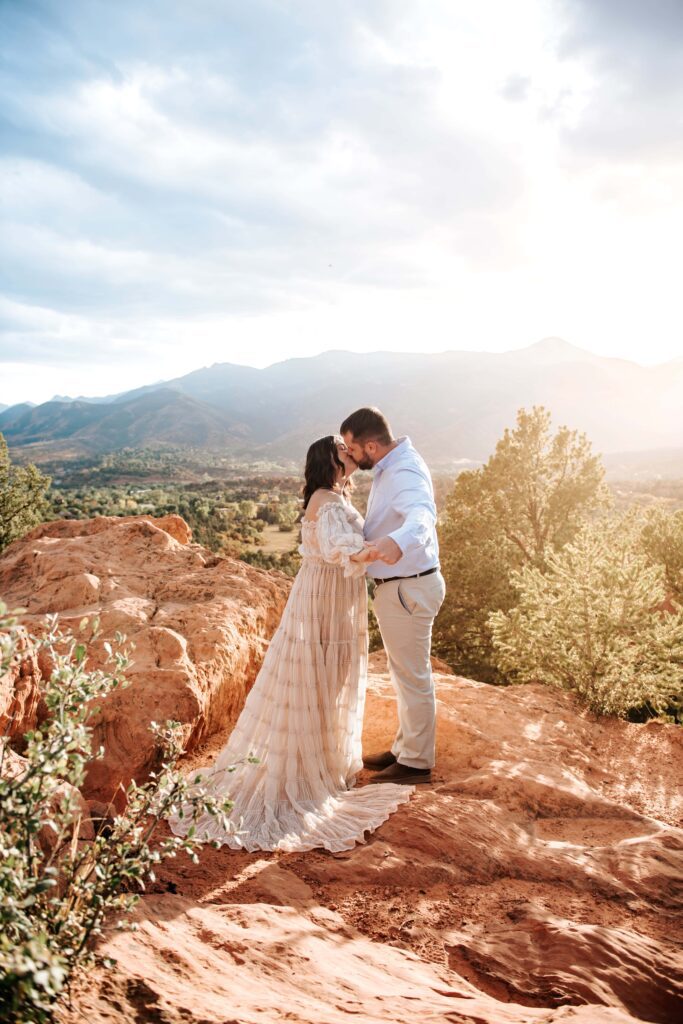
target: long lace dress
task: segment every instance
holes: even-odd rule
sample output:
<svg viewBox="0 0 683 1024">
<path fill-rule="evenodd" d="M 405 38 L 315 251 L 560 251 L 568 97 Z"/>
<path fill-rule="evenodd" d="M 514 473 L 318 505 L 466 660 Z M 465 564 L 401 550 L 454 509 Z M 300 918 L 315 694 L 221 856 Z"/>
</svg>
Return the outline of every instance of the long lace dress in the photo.
<svg viewBox="0 0 683 1024">
<path fill-rule="evenodd" d="M 334 498 L 321 505 L 316 521 L 302 521 L 301 565 L 277 629 L 235 727 L 211 769 L 203 773 L 205 786 L 235 802 L 229 818 L 246 831 L 241 835 L 228 834 L 214 817 L 205 814 L 196 823 L 197 837 L 240 849 L 299 851 L 322 847 L 335 852 L 352 848 L 358 842 L 365 842 L 364 831 L 373 831 L 415 791 L 413 786 L 386 784 L 352 788 L 362 765 L 361 737 L 365 697 L 368 643 L 365 567 L 349 558 L 363 547 L 363 518 L 347 500 Z M 173 833 L 185 834 L 190 820 L 173 816 L 169 820 Z M 260 764 L 240 763 L 232 773 L 226 770 L 251 755 L 259 758 Z"/>
</svg>

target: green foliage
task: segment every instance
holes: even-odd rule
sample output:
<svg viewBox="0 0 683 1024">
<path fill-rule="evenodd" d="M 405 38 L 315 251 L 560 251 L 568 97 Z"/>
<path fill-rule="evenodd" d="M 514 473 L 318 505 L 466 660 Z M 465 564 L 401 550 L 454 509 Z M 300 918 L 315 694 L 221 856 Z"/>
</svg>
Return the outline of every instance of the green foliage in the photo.
<svg viewBox="0 0 683 1024">
<path fill-rule="evenodd" d="M 272 500 L 264 503 L 258 510 L 256 514 L 257 518 L 271 525 L 278 525 L 281 530 L 289 530 L 294 527 L 299 517 L 299 511 L 298 504 L 291 502 L 285 502 L 281 500 Z"/>
<path fill-rule="evenodd" d="M 11 463 L 5 437 L 0 433 L 0 551 L 14 540 L 22 536 L 31 528 L 43 520 L 49 507 L 46 495 L 50 485 L 50 478 L 42 474 L 35 465 L 18 466 Z"/>
<path fill-rule="evenodd" d="M 243 478 L 227 483 L 215 480 L 183 484 L 166 483 L 145 487 L 132 482 L 102 485 L 84 484 L 76 487 L 66 486 L 62 479 L 53 489 L 47 518 L 87 518 L 99 515 L 118 516 L 143 515 L 161 516 L 174 513 L 180 515 L 190 526 L 194 540 L 218 554 L 244 559 L 267 568 L 279 568 L 291 575 L 299 565 L 292 552 L 270 551 L 268 539 L 263 534 L 265 523 L 274 523 L 284 532 L 292 531 L 300 512 L 300 481 L 289 477 L 264 481 L 263 477 Z M 271 488 L 264 491 L 264 483 Z M 293 536 L 292 547 L 297 543 Z"/>
<path fill-rule="evenodd" d="M 294 578 L 300 567 L 301 563 L 301 556 L 296 548 L 287 552 L 265 552 L 261 550 L 253 551 L 243 551 L 240 556 L 241 560 L 260 568 L 268 570 L 276 569 Z"/>
<path fill-rule="evenodd" d="M 107 453 L 75 454 L 71 446 L 40 459 L 45 470 L 67 487 L 89 484 L 106 486 L 119 484 L 123 481 L 134 481 L 140 485 L 158 483 L 165 485 L 193 482 L 200 486 L 205 482 L 236 480 L 248 476 L 254 480 L 258 475 L 265 484 L 276 478 L 283 479 L 292 473 L 300 474 L 300 460 L 283 459 L 272 461 L 255 459 L 251 456 L 239 456 L 228 453 L 223 447 L 217 450 L 191 446 L 163 444 L 140 447 L 126 446 Z M 301 485 L 297 475 L 297 486 L 300 491 Z"/>
<path fill-rule="evenodd" d="M 656 507 L 649 510 L 644 517 L 644 523 L 641 533 L 641 542 L 643 549 L 653 564 L 659 564 L 663 567 L 667 590 L 677 603 L 683 605 L 683 509 L 668 513 L 661 508 Z"/>
<path fill-rule="evenodd" d="M 550 413 L 541 406 L 519 411 L 515 430 L 506 429 L 491 458 L 481 469 L 460 473 L 447 500 L 439 525 L 442 570 L 447 584 L 446 598 L 434 627 L 434 650 L 464 674 L 490 682 L 505 682 L 494 657 L 488 619 L 491 611 L 512 609 L 517 596 L 511 582 L 511 572 L 529 564 L 542 570 L 551 554 L 573 539 L 584 520 L 596 510 L 610 506 L 612 497 L 603 482 L 604 471 L 585 436 L 562 426 L 552 436 L 550 428 Z"/>
<path fill-rule="evenodd" d="M 376 586 L 368 577 L 368 629 L 369 653 L 373 653 L 380 650 L 384 647 L 379 625 L 374 609 L 373 600 Z"/>
<path fill-rule="evenodd" d="M 220 816 L 224 827 L 229 828 L 230 801 L 218 800 L 202 787 L 202 776 L 193 777 L 191 784 L 178 773 L 174 764 L 182 751 L 178 723 L 149 724 L 157 740 L 161 767 L 143 784 L 131 783 L 125 792 L 124 809 L 102 820 L 93 840 L 80 839 L 82 804 L 78 791 L 90 760 L 102 754 L 91 749 L 92 730 L 88 723 L 94 702 L 126 684 L 125 670 L 129 657 L 119 633 L 113 646 L 105 641 L 105 669 L 88 668 L 87 646 L 98 638 L 98 622 L 83 619 L 79 636 L 58 630 L 56 615 L 48 619 L 48 633 L 42 638 L 29 637 L 29 647 L 17 651 L 17 616 L 0 603 L 0 673 L 43 646 L 54 668 L 43 694 L 49 715 L 39 729 L 26 734 L 25 765 L 13 776 L 0 778 L 0 1019 L 19 1024 L 50 1022 L 57 1001 L 75 968 L 93 960 L 91 940 L 100 933 L 106 916 L 121 912 L 120 926 L 148 880 L 154 880 L 154 866 L 183 849 L 196 861 L 197 857 L 193 826 L 186 837 L 171 836 L 152 842 L 158 823 L 176 810 L 190 815 L 192 821 L 205 812 Z M 5 761 L 7 737 L 2 742 L 2 757 Z"/>
<path fill-rule="evenodd" d="M 635 509 L 613 520 L 585 524 L 574 540 L 557 552 L 549 553 L 543 569 L 529 562 L 510 576 L 519 599 L 511 610 L 491 613 L 489 621 L 498 668 L 513 682 L 539 681 L 576 691 L 595 712 L 624 715 L 640 708 L 659 715 L 676 705 L 683 694 L 683 610 L 679 606 L 674 613 L 658 610 L 667 592 L 664 567 L 652 564 L 641 545 L 642 520 Z"/>
</svg>

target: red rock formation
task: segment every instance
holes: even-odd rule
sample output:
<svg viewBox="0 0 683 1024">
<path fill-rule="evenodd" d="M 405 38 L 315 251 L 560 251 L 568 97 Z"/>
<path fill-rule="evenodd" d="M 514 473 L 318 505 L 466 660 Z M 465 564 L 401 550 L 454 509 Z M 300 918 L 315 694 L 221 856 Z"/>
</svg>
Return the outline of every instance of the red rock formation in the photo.
<svg viewBox="0 0 683 1024">
<path fill-rule="evenodd" d="M 388 664 L 386 652 L 382 649 L 371 654 L 369 658 L 368 666 L 370 674 L 379 674 L 388 672 Z M 444 675 L 455 675 L 454 671 L 446 662 L 432 654 L 431 661 L 432 672 Z"/>
<path fill-rule="evenodd" d="M 603 1024 L 644 1020 L 670 1024 L 683 1010 L 680 922 L 683 905 L 683 730 L 658 721 L 641 724 L 594 717 L 571 694 L 537 684 L 500 688 L 453 675 L 437 674 L 439 759 L 433 787 L 423 787 L 364 843 L 345 853 L 255 854 L 205 847 L 197 866 L 184 857 L 166 863 L 136 913 L 140 929 L 132 935 L 111 931 L 100 949 L 117 959 L 114 969 L 93 971 L 78 987 L 65 1021 L 116 1024 L 141 1021 L 278 1022 L 463 1022 L 486 1024 Z M 11 604 L 27 604 L 32 627 L 57 604 L 67 624 L 99 611 L 105 635 L 119 627 L 135 640 L 133 686 L 107 701 L 98 731 L 108 750 L 103 769 L 89 779 L 90 795 L 108 792 L 117 776 L 143 772 L 153 753 L 146 744 L 148 718 L 181 717 L 194 750 L 185 760 L 189 771 L 209 763 L 225 740 L 283 604 L 288 582 L 181 541 L 148 518 L 49 524 L 9 548 L 0 562 L 0 593 Z M 395 728 L 395 702 L 383 655 L 373 655 L 364 734 L 365 749 L 387 749 Z"/>
<path fill-rule="evenodd" d="M 98 701 L 102 712 L 96 717 L 95 744 L 105 746 L 104 759 L 93 762 L 83 791 L 88 798 L 107 801 L 121 784 L 144 777 L 157 757 L 149 722 L 176 719 L 182 723 L 188 750 L 236 717 L 262 658 L 264 645 L 278 622 L 290 584 L 283 574 L 265 572 L 233 559 L 221 558 L 191 541 L 189 528 L 179 516 L 147 517 L 101 517 L 85 521 L 65 520 L 42 524 L 7 548 L 0 559 L 0 595 L 10 607 L 23 606 L 28 610 L 21 620 L 35 633 L 41 633 L 46 613 L 58 612 L 61 626 L 76 628 L 83 616 L 100 616 L 102 640 L 91 646 L 90 665 L 101 666 L 105 657 L 102 644 L 119 630 L 135 645 L 127 675 L 132 685 Z M 21 713 L 13 731 L 18 735 L 35 715 L 35 686 L 21 705 Z M 35 682 L 35 665 L 27 675 Z"/>
<path fill-rule="evenodd" d="M 96 973 L 97 984 L 80 985 L 72 1012 L 65 1014 L 65 1021 L 96 1023 L 158 1021 L 174 1024 L 196 1021 L 205 1024 L 279 1024 L 283 1021 L 310 1024 L 342 1024 L 348 1020 L 364 1024 L 415 1024 L 416 1020 L 439 1024 L 633 1024 L 636 1017 L 602 1005 L 566 1006 L 553 1010 L 500 999 L 487 994 L 449 968 L 391 944 L 373 942 L 347 924 L 341 914 L 315 904 L 310 889 L 273 864 L 261 869 L 264 886 L 284 902 L 224 903 L 202 906 L 177 896 L 147 897 L 136 915 L 139 931 L 133 936 L 117 933 L 105 946 L 118 965 L 104 978 Z"/>
<path fill-rule="evenodd" d="M 46 855 L 53 850 L 59 837 L 55 823 L 51 817 L 67 798 L 73 815 L 73 826 L 66 836 L 61 836 L 61 843 L 69 843 L 76 828 L 78 829 L 78 838 L 82 840 L 91 840 L 96 838 L 90 808 L 78 789 L 65 782 L 59 785 L 53 793 L 49 802 L 49 820 L 41 828 L 37 837 L 38 844 Z M 2 752 L 1 767 L 3 779 L 11 779 L 22 774 L 28 769 L 28 761 L 8 746 Z"/>
<path fill-rule="evenodd" d="M 581 708 L 571 694 L 539 685 L 500 688 L 455 676 L 438 676 L 439 756 L 435 786 L 423 787 L 364 844 L 344 853 L 248 854 L 206 847 L 197 866 L 184 859 L 165 865 L 154 895 L 145 898 L 139 913 L 140 929 L 133 937 L 112 934 L 103 948 L 119 962 L 112 975 L 97 975 L 77 997 L 77 1012 L 94 1024 L 139 1020 L 266 1021 L 364 1021 L 413 1022 L 417 1019 L 484 1024 L 673 1022 L 683 1007 L 683 962 L 679 937 L 683 895 L 683 792 L 683 733 L 675 726 L 654 722 L 643 725 L 598 718 Z M 395 702 L 386 672 L 371 676 L 363 739 L 366 749 L 385 749 L 395 729 Z M 210 761 L 224 738 L 217 734 L 212 745 L 187 759 L 192 771 Z"/>
<path fill-rule="evenodd" d="M 38 656 L 28 641 L 27 631 L 22 627 L 17 630 L 16 640 L 18 656 L 8 670 L 0 676 L 0 735 L 11 737 L 21 747 L 21 737 L 35 726 L 40 699 L 40 685 L 41 675 Z"/>
</svg>

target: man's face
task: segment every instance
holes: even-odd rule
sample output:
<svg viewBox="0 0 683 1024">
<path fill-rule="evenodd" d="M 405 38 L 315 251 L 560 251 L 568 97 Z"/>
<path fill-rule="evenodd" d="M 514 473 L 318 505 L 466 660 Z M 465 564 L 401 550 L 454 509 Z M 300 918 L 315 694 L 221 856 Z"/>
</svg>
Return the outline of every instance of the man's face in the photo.
<svg viewBox="0 0 683 1024">
<path fill-rule="evenodd" d="M 360 470 L 368 470 L 372 469 L 378 460 L 378 447 L 375 441 L 369 440 L 364 445 L 354 440 L 353 434 L 349 432 L 343 435 L 343 437 L 349 454 Z"/>
</svg>

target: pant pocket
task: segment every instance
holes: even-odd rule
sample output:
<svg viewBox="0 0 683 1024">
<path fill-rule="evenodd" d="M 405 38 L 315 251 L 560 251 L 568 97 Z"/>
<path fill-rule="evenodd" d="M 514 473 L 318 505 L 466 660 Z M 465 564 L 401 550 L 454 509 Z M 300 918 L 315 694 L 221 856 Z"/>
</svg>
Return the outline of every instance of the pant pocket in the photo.
<svg viewBox="0 0 683 1024">
<path fill-rule="evenodd" d="M 397 595 L 399 601 L 408 614 L 412 615 L 417 606 L 417 602 L 402 592 L 402 587 L 403 581 L 399 581 L 397 588 Z"/>
</svg>

